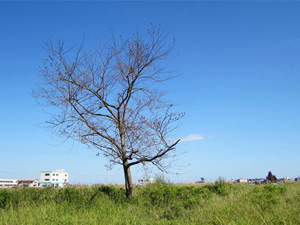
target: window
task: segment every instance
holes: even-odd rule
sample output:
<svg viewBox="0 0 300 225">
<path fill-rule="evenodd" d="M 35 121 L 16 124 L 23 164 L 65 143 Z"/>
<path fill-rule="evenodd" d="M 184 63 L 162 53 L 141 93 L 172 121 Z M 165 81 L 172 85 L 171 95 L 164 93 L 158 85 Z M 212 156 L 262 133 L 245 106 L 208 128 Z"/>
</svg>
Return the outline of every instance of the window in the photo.
<svg viewBox="0 0 300 225">
<path fill-rule="evenodd" d="M 45 173 L 45 176 L 49 176 L 50 174 L 49 173 Z"/>
<path fill-rule="evenodd" d="M 67 177 L 67 174 L 64 175 Z"/>
<path fill-rule="evenodd" d="M 55 176 L 55 174 L 51 174 L 54 176 Z"/>
<path fill-rule="evenodd" d="M 59 174 L 56 174 L 56 176 L 59 176 Z"/>
<path fill-rule="evenodd" d="M 58 179 L 55 180 L 58 181 Z"/>
<path fill-rule="evenodd" d="M 52 179 L 52 181 L 55 181 L 55 179 Z"/>
<path fill-rule="evenodd" d="M 45 179 L 45 181 L 49 181 L 49 179 Z"/>
</svg>

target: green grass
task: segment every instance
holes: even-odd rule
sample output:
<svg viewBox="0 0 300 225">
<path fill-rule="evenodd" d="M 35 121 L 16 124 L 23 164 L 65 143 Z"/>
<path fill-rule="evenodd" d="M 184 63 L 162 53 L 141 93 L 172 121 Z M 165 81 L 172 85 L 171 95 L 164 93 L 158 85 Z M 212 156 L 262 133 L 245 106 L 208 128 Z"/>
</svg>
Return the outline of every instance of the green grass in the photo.
<svg viewBox="0 0 300 225">
<path fill-rule="evenodd" d="M 0 189 L 0 224 L 6 224 L 10 225 L 17 224 L 96 224 L 185 224 L 256 224 L 300 224 L 300 183 L 295 183 L 279 185 L 262 185 L 258 186 L 246 185 L 232 185 L 220 182 L 214 185 L 192 185 L 186 186 L 162 184 L 136 188 L 134 197 L 130 201 L 126 199 L 124 190 L 119 187 L 106 186 L 82 187 L 71 187 L 63 189 L 31 189 L 27 188 L 13 189 Z"/>
</svg>

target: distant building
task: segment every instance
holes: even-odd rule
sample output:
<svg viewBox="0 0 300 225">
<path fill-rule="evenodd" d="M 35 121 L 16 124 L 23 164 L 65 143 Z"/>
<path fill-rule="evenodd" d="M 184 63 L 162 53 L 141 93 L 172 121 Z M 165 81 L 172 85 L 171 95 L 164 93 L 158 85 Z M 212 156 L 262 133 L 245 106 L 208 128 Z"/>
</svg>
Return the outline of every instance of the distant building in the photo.
<svg viewBox="0 0 300 225">
<path fill-rule="evenodd" d="M 17 187 L 17 183 L 18 184 L 16 179 L 0 179 L 0 188 L 13 188 Z"/>
<path fill-rule="evenodd" d="M 54 171 L 42 171 L 41 173 L 40 186 L 43 187 L 53 187 L 58 188 L 65 187 L 66 184 L 68 184 L 68 173 L 66 173 L 64 169 L 58 169 Z"/>
<path fill-rule="evenodd" d="M 151 178 L 147 179 L 137 179 L 136 181 L 136 185 L 139 186 L 144 186 L 149 184 L 154 183 L 154 180 Z"/>
<path fill-rule="evenodd" d="M 184 181 L 186 182 L 182 182 L 182 184 L 187 185 L 189 185 L 197 183 L 198 182 L 192 181 Z"/>
<path fill-rule="evenodd" d="M 284 182 L 293 182 L 294 180 L 292 178 L 288 177 L 285 177 L 283 178 Z"/>
<path fill-rule="evenodd" d="M 236 179 L 237 183 L 245 183 L 243 184 L 248 183 L 248 180 L 246 179 L 237 179 L 237 181 Z"/>
<path fill-rule="evenodd" d="M 248 179 L 248 182 L 256 185 L 261 184 L 267 183 L 265 182 L 267 181 L 263 178 L 251 178 L 253 179 Z"/>
<path fill-rule="evenodd" d="M 238 183 L 237 182 L 236 180 L 224 180 L 225 183 L 234 184 Z M 216 182 L 218 182 L 217 180 Z"/>
<path fill-rule="evenodd" d="M 18 187 L 37 187 L 39 186 L 39 182 L 38 179 L 18 179 L 17 181 Z"/>
<path fill-rule="evenodd" d="M 201 180 L 199 181 L 194 182 L 196 183 L 205 183 L 205 178 L 201 177 Z"/>
</svg>

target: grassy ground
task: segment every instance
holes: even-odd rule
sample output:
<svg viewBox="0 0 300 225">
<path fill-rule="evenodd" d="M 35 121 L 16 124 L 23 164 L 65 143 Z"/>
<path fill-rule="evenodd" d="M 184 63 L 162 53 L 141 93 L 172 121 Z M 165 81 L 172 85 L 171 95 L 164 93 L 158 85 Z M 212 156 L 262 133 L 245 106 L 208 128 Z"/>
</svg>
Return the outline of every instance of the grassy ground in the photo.
<svg viewBox="0 0 300 225">
<path fill-rule="evenodd" d="M 279 185 L 263 185 L 259 186 L 245 185 L 232 185 L 221 182 L 215 185 L 189 186 L 178 186 L 165 184 L 136 188 L 135 195 L 130 201 L 125 198 L 123 189 L 118 187 L 102 186 L 59 189 L 0 189 L 0 224 L 61 224 L 140 224 L 239 224 L 300 224 L 300 183 L 295 183 Z"/>
</svg>

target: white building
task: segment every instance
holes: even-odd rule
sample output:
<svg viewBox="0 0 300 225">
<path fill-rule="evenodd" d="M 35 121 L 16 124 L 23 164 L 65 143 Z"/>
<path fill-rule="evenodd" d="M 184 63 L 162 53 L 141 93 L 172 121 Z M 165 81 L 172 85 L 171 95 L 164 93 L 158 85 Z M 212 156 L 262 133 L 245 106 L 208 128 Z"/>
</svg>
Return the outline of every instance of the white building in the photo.
<svg viewBox="0 0 300 225">
<path fill-rule="evenodd" d="M 285 183 L 292 182 L 294 181 L 292 178 L 288 177 L 284 177 L 283 180 Z"/>
<path fill-rule="evenodd" d="M 18 184 L 16 179 L 0 179 L 0 188 L 13 188 L 17 187 Z"/>
<path fill-rule="evenodd" d="M 248 183 L 248 180 L 246 179 L 237 179 L 237 183 L 244 183 L 244 184 Z"/>
<path fill-rule="evenodd" d="M 57 188 L 60 187 L 64 187 L 67 183 L 68 185 L 68 173 L 66 173 L 64 169 L 58 169 L 54 171 L 42 171 L 41 173 L 40 186 L 43 187 L 53 187 Z"/>
<path fill-rule="evenodd" d="M 151 178 L 147 179 L 137 179 L 136 181 L 136 185 L 139 186 L 144 186 L 149 184 L 154 183 L 154 180 Z"/>
</svg>

